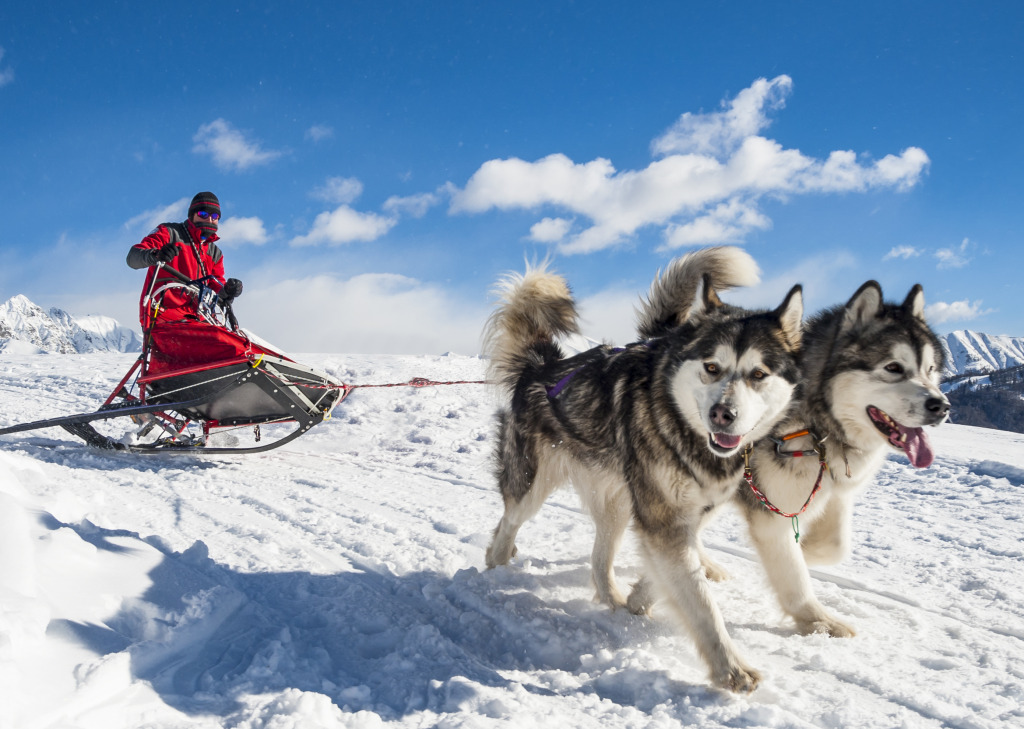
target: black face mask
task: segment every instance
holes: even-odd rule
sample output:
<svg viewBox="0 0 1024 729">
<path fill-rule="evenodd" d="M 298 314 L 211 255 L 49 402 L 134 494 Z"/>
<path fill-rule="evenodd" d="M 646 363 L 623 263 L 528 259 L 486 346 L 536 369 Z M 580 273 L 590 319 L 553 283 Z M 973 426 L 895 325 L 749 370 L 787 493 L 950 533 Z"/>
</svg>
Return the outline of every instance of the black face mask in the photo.
<svg viewBox="0 0 1024 729">
<path fill-rule="evenodd" d="M 218 224 L 207 220 L 208 221 L 202 221 L 195 223 L 196 227 L 200 230 L 201 236 L 204 240 L 210 238 L 217 233 L 218 228 Z"/>
<path fill-rule="evenodd" d="M 218 227 L 218 222 L 213 220 L 209 218 L 203 219 L 201 218 L 193 223 L 199 230 L 202 238 L 205 240 L 210 238 L 217 233 Z M 194 214 L 190 217 L 194 217 Z"/>
</svg>

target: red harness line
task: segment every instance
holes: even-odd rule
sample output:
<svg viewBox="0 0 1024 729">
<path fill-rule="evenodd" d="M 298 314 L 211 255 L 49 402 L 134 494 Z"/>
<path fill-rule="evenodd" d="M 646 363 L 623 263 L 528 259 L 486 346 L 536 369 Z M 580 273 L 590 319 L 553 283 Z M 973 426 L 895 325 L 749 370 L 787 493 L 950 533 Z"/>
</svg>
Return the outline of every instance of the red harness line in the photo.
<svg viewBox="0 0 1024 729">
<path fill-rule="evenodd" d="M 430 386 L 440 386 L 470 384 L 489 384 L 489 381 L 484 380 L 470 381 L 466 380 L 460 381 L 434 381 L 420 377 L 416 377 L 406 382 L 379 384 L 347 385 L 341 386 L 345 391 L 346 395 L 353 390 L 364 388 L 384 388 L 409 386 L 418 388 Z"/>
<path fill-rule="evenodd" d="M 810 453 L 816 453 L 819 458 L 819 472 L 810 494 L 799 511 L 791 513 L 785 512 L 774 505 L 763 492 L 755 485 L 752 470 L 749 459 L 751 451 L 751 445 L 744 452 L 744 478 L 753 493 L 766 508 L 773 512 L 791 520 L 795 536 L 795 541 L 799 542 L 800 534 L 798 517 L 805 512 L 821 487 L 824 474 L 827 468 L 827 462 L 820 444 L 816 443 L 812 451 L 797 451 L 791 452 L 783 451 L 777 448 L 778 454 L 793 457 L 802 457 Z M 809 431 L 804 430 L 783 437 L 777 444 L 781 445 L 786 441 L 805 435 L 811 435 Z"/>
<path fill-rule="evenodd" d="M 342 401 L 354 390 L 368 388 L 414 387 L 418 388 L 430 386 L 439 386 L 473 384 L 491 384 L 490 381 L 484 380 L 468 381 L 470 380 L 456 381 L 434 381 L 420 377 L 416 377 L 406 382 L 375 384 L 367 384 L 355 385 L 343 384 L 339 386 L 329 385 L 305 385 L 311 389 L 338 389 L 343 390 Z"/>
</svg>

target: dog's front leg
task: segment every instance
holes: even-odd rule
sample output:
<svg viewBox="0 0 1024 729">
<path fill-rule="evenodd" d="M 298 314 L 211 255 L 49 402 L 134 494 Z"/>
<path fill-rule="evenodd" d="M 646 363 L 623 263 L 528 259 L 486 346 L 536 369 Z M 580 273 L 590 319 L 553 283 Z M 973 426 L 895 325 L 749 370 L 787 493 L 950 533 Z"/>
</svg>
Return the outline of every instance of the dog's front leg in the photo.
<svg viewBox="0 0 1024 729">
<path fill-rule="evenodd" d="M 700 654 L 709 667 L 712 681 L 717 685 L 738 692 L 750 692 L 756 687 L 761 675 L 740 658 L 727 632 L 722 618 L 713 600 L 697 546 L 695 530 L 682 530 L 673 534 L 657 534 L 641 531 L 641 541 L 647 565 L 647 574 L 657 591 L 692 634 Z"/>
<path fill-rule="evenodd" d="M 828 613 L 814 595 L 809 572 L 800 547 L 794 538 L 790 520 L 764 510 L 747 514 L 750 533 L 770 582 L 784 611 L 794 619 L 801 634 L 826 633 L 834 637 L 850 637 L 856 634 L 854 629 Z"/>
</svg>

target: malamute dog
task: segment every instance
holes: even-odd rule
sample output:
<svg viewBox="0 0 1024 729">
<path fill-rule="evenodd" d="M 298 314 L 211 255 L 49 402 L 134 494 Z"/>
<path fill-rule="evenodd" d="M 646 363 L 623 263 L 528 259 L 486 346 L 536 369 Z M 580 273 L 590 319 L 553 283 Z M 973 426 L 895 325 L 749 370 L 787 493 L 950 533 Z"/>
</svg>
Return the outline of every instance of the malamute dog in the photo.
<svg viewBox="0 0 1024 729">
<path fill-rule="evenodd" d="M 753 690 L 760 676 L 738 656 L 709 593 L 706 571 L 715 577 L 720 570 L 703 555 L 697 533 L 713 511 L 733 499 L 743 471 L 745 447 L 766 435 L 788 406 L 799 376 L 795 359 L 801 338 L 802 292 L 795 286 L 775 311 L 747 311 L 723 304 L 715 291 L 757 281 L 757 266 L 741 248 L 708 248 L 676 260 L 654 283 L 640 328 L 662 334 L 619 350 L 604 345 L 567 359 L 555 339 L 578 331 L 576 307 L 565 280 L 540 266 L 504 279 L 502 302 L 489 321 L 485 338 L 492 378 L 505 387 L 508 403 L 499 413 L 499 437 L 496 450 L 497 478 L 505 510 L 486 555 L 488 568 L 506 564 L 514 554 L 516 533 L 557 487 L 571 482 L 596 524 L 592 569 L 598 599 L 614 608 L 626 605 L 633 612 L 646 612 L 655 595 L 663 596 L 680 619 L 688 626 L 716 684 L 737 691 Z M 625 599 L 614 580 L 613 559 L 625 529 L 632 519 L 645 561 L 646 573 Z"/>
<path fill-rule="evenodd" d="M 836 563 L 850 550 L 852 512 L 855 495 L 870 481 L 891 449 L 904 452 L 915 467 L 929 467 L 934 456 L 923 426 L 937 425 L 946 419 L 951 405 L 938 388 L 945 352 L 924 318 L 924 297 L 920 284 L 912 288 L 902 305 L 884 302 L 879 284 L 869 280 L 846 304 L 823 312 L 810 319 L 804 328 L 800 384 L 789 413 L 753 450 L 748 478 L 752 489 L 741 485 L 740 498 L 752 538 L 783 610 L 795 620 L 799 632 L 823 632 L 833 636 L 852 636 L 854 629 L 827 612 L 813 594 L 807 565 Z"/>
</svg>

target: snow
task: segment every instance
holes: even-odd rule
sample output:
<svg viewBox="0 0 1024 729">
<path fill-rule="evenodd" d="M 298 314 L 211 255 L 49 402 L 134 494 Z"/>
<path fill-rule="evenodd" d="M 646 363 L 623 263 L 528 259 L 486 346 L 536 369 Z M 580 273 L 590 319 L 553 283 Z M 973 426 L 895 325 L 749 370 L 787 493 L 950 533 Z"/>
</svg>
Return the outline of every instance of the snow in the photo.
<svg viewBox="0 0 1024 729">
<path fill-rule="evenodd" d="M 812 571 L 817 594 L 828 608 L 857 625 L 857 638 L 800 637 L 775 605 L 739 519 L 729 513 L 705 532 L 709 551 L 734 577 L 711 587 L 740 653 L 766 677 L 750 696 L 713 690 L 691 643 L 658 607 L 649 619 L 593 604 L 588 568 L 593 529 L 572 491 L 561 490 L 520 533 L 518 556 L 509 567 L 484 571 L 484 551 L 502 510 L 491 472 L 493 393 L 482 385 L 357 389 L 324 425 L 277 451 L 247 456 L 143 456 L 93 451 L 58 428 L 0 437 L 0 728 L 88 728 L 489 727 L 1003 727 L 1024 725 L 1024 435 L 948 424 L 932 433 L 937 459 L 928 469 L 913 470 L 901 455 L 890 456 L 854 513 L 854 553 L 844 564 Z M 133 361 L 125 354 L 41 356 L 7 351 L 0 357 L 0 425 L 94 409 Z M 365 356 L 329 354 L 296 357 L 353 385 L 483 378 L 484 363 L 477 357 Z M 634 543 L 627 538 L 616 567 L 622 584 L 635 580 L 639 561 Z"/>
</svg>

